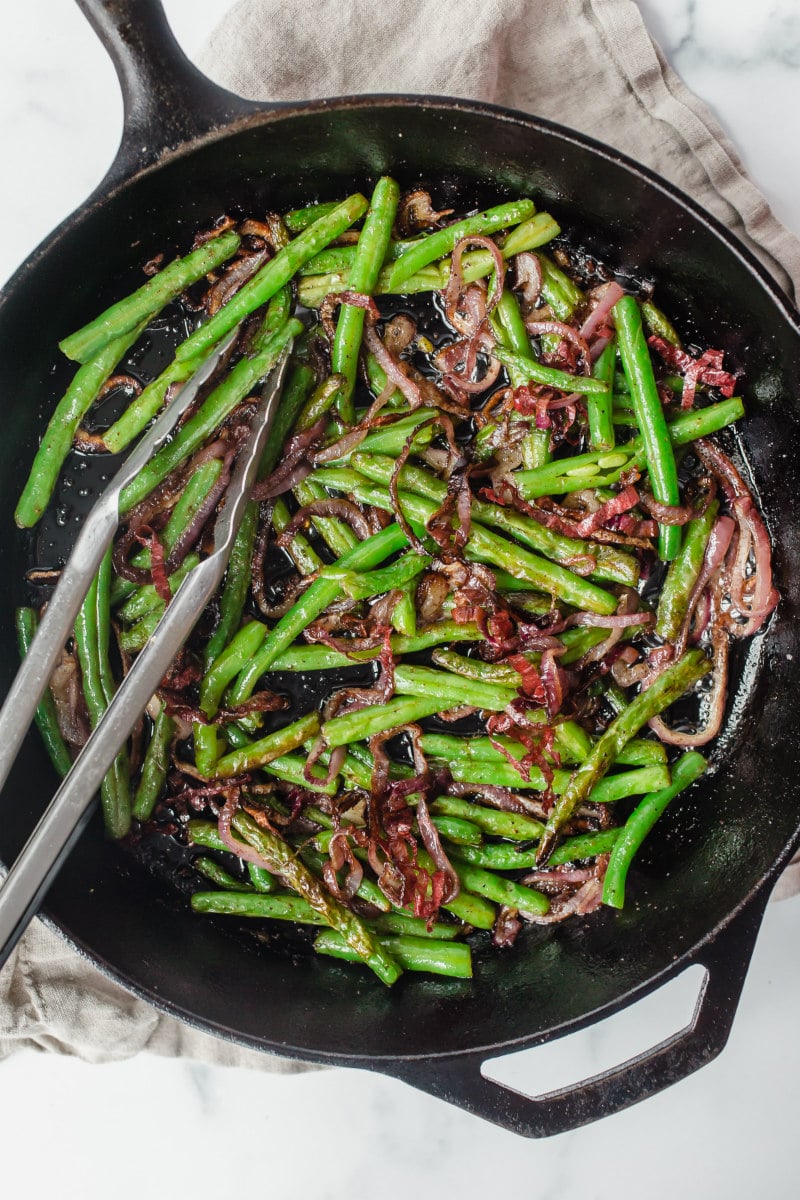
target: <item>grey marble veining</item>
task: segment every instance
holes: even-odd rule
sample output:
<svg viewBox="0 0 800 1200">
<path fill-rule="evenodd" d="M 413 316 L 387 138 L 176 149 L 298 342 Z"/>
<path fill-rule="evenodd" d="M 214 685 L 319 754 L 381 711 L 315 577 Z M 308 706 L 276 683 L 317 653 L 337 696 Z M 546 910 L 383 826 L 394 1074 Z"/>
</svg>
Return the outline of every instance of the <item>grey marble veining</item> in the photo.
<svg viewBox="0 0 800 1200">
<path fill-rule="evenodd" d="M 44 1196 L 73 1179 L 84 1197 L 140 1200 L 140 1196 L 229 1195 L 233 1190 L 334 1200 L 375 1192 L 384 1200 L 407 1200 L 408 1194 L 457 1194 L 465 1200 L 491 1195 L 552 1200 L 639 1199 L 742 1200 L 765 1192 L 776 1200 L 795 1196 L 796 1129 L 800 1115 L 800 1041 L 797 1036 L 800 959 L 796 949 L 800 898 L 769 909 L 729 1045 L 717 1061 L 663 1095 L 594 1126 L 541 1143 L 525 1142 L 386 1078 L 362 1072 L 324 1072 L 284 1078 L 144 1057 L 102 1068 L 44 1055 L 19 1055 L 0 1067 L 0 1131 L 7 1191 Z M 0 278 L 5 278 L 43 236 L 97 185 L 114 153 L 121 125 L 121 107 L 112 68 L 75 4 L 61 0 L 5 1 L 0 46 L 0 145 L 3 149 Z M 781 218 L 800 234 L 800 153 L 793 122 L 800 107 L 800 4 L 795 0 L 641 0 L 645 20 L 675 69 L 711 108 Z M 190 56 L 229 7 L 229 0 L 166 0 L 167 12 Z M 667 1032 L 639 1010 L 630 1011 L 628 1053 Z M 612 1043 L 602 1024 L 589 1033 L 582 1063 L 605 1061 Z M 532 1051 L 514 1082 L 531 1087 L 538 1076 Z"/>
</svg>

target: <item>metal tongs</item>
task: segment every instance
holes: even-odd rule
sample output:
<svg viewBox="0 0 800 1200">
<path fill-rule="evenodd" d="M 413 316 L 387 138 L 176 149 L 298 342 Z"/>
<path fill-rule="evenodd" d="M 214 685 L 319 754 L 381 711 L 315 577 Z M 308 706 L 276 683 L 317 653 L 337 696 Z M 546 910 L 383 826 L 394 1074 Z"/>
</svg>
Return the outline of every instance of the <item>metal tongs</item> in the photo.
<svg viewBox="0 0 800 1200">
<path fill-rule="evenodd" d="M 214 524 L 214 551 L 187 574 L 177 590 L 145 649 L 141 652 L 15 861 L 0 889 L 0 967 L 5 962 L 30 921 L 67 855 L 87 824 L 103 778 L 222 579 L 275 414 L 292 343 L 288 344 L 263 386 L 261 402 L 252 422 L 251 436 L 239 454 L 223 507 Z M 91 583 L 120 523 L 119 500 L 124 487 L 133 480 L 175 427 L 234 340 L 234 332 L 165 409 L 116 474 L 86 519 L 32 644 L 0 710 L 0 790 L 5 783 Z"/>
</svg>

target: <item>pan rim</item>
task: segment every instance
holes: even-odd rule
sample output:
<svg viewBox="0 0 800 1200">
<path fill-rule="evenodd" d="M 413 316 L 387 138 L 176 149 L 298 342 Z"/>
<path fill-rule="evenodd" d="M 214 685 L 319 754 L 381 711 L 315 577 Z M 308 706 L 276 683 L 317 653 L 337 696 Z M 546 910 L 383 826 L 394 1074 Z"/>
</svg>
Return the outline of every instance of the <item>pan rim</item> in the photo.
<svg viewBox="0 0 800 1200">
<path fill-rule="evenodd" d="M 0 291 L 0 322 L 7 299 L 24 285 L 27 277 L 44 257 L 56 251 L 61 239 L 141 179 L 203 148 L 252 129 L 288 120 L 350 109 L 400 109 L 464 113 L 527 128 L 590 151 L 597 158 L 618 165 L 684 209 L 734 255 L 768 295 L 781 316 L 800 337 L 800 313 L 764 264 L 719 220 L 674 185 L 625 154 L 581 133 L 551 121 L 502 106 L 442 96 L 379 93 L 266 106 L 165 151 L 156 161 L 107 187 L 105 179 L 83 204 L 57 226 L 23 262 Z M 440 1053 L 379 1056 L 317 1050 L 253 1037 L 203 1018 L 132 980 L 94 952 L 45 909 L 39 917 L 108 978 L 161 1011 L 207 1033 L 250 1048 L 307 1061 L 376 1069 L 396 1063 L 461 1059 L 507 1053 L 559 1037 L 597 1021 L 624 1008 L 682 971 L 713 941 L 772 884 L 800 842 L 800 826 L 764 875 L 724 918 L 664 969 L 590 1012 L 544 1032 Z"/>
</svg>

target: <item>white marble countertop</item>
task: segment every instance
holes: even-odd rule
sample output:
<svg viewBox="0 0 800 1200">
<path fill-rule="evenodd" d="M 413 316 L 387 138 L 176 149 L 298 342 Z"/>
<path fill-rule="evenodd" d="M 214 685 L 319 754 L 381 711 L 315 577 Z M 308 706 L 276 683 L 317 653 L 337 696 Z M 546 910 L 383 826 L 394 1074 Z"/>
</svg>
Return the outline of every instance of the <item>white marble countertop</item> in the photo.
<svg viewBox="0 0 800 1200">
<path fill-rule="evenodd" d="M 526 1142 L 381 1076 L 339 1070 L 284 1078 L 144 1057 L 104 1068 L 44 1055 L 20 1054 L 0 1065 L 0 1113 L 7 1187 L 17 1182 L 36 1196 L 62 1187 L 69 1178 L 85 1197 L 205 1194 L 257 1186 L 266 1193 L 337 1198 L 374 1188 L 386 1200 L 449 1187 L 467 1200 L 487 1194 L 595 1198 L 748 1197 L 760 1191 L 780 1199 L 796 1195 L 794 1138 L 800 1117 L 800 1040 L 797 1036 L 800 959 L 796 949 L 800 899 L 769 907 L 729 1043 L 721 1057 L 697 1074 L 646 1103 L 582 1130 L 537 1143 Z M 4 9 L 0 65 L 0 139 L 4 161 L 0 234 L 0 281 L 97 185 L 114 153 L 121 123 L 121 106 L 112 68 L 76 6 L 60 0 L 27 0 Z M 716 113 L 781 220 L 800 234 L 800 160 L 794 126 L 800 102 L 800 10 L 795 0 L 756 5 L 742 0 L 641 0 L 645 20 L 673 66 Z M 577 1050 L 560 1043 L 555 1066 L 581 1077 L 656 1042 L 686 1022 L 698 984 L 695 978 L 676 985 L 672 994 L 627 1012 L 619 1033 L 609 1022 L 579 1036 Z M 167 13 L 190 56 L 229 6 L 229 0 L 166 0 Z M 527 1053 L 518 1071 L 533 1091 L 552 1081 L 553 1047 Z"/>
</svg>

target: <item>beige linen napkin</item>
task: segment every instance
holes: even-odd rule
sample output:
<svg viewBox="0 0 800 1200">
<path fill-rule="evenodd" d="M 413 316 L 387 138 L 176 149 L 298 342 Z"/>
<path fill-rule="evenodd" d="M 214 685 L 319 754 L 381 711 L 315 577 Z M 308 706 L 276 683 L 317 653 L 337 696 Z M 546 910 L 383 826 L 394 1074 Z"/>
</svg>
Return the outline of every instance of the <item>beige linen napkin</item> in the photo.
<svg viewBox="0 0 800 1200">
<path fill-rule="evenodd" d="M 711 113 L 685 87 L 654 46 L 632 0 L 406 0 L 402 6 L 356 0 L 238 0 L 212 37 L 200 60 L 208 75 L 233 91 L 254 99 L 304 99 L 365 92 L 437 93 L 481 100 L 521 109 L 580 130 L 631 155 L 671 180 L 726 224 L 758 256 L 792 297 L 800 292 L 800 242 L 776 220 Z M 303 1070 L 303 1066 L 237 1047 L 175 1021 L 112 983 L 41 922 L 36 921 L 0 975 L 0 1058 L 23 1046 L 76 1055 L 91 1062 L 119 1060 L 142 1051 L 273 1070 Z M 793 894 L 800 880 L 786 872 L 775 894 Z M 580 87 L 565 87 L 563 81 L 580 77 Z"/>
</svg>

